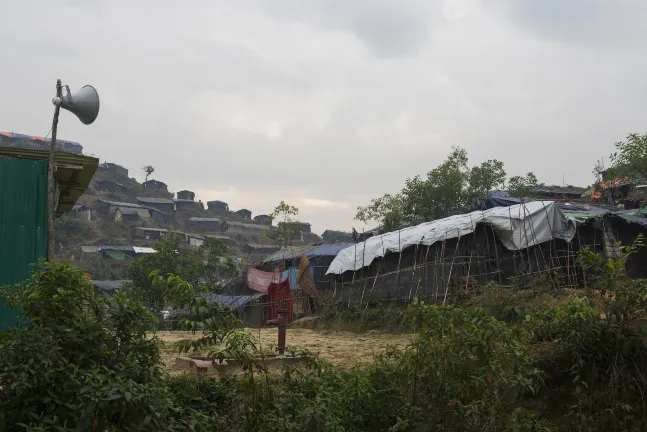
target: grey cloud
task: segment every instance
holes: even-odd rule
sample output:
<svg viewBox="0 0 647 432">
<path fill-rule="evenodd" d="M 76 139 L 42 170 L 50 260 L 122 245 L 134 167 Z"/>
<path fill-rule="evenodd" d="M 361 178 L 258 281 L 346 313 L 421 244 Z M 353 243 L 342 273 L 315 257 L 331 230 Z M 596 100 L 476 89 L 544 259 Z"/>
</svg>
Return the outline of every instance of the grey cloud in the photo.
<svg viewBox="0 0 647 432">
<path fill-rule="evenodd" d="M 0 29 L 0 49 L 10 67 L 3 69 L 3 99 L 12 102 L 0 105 L 1 130 L 43 135 L 51 125 L 53 87 L 59 76 L 75 90 L 84 84 L 94 84 L 101 94 L 102 108 L 97 122 L 86 128 L 69 113 L 61 114 L 59 137 L 82 142 L 87 152 L 128 167 L 133 176 L 140 178 L 143 164 L 155 165 L 155 177 L 168 183 L 172 189 L 190 188 L 203 191 L 203 201 L 223 193 L 234 207 L 250 207 L 254 213 L 267 212 L 282 198 L 298 206 L 316 229 L 362 227 L 352 220 L 355 206 L 385 192 L 396 192 L 408 177 L 436 167 L 454 144 L 467 148 L 472 164 L 491 158 L 502 159 L 510 175 L 535 171 L 542 181 L 559 183 L 566 172 L 566 181 L 584 185 L 590 181 L 592 161 L 611 152 L 613 143 L 632 131 L 644 131 L 647 62 L 636 48 L 647 40 L 639 34 L 633 44 L 614 49 L 592 37 L 576 39 L 567 32 L 592 36 L 594 19 L 575 13 L 555 24 L 548 24 L 549 9 L 531 13 L 529 1 L 513 9 L 513 0 L 493 0 L 450 22 L 443 22 L 435 8 L 443 3 L 418 0 L 368 1 L 195 0 L 184 4 L 168 0 L 95 2 L 95 7 L 69 7 L 64 0 L 11 3 L 6 22 Z M 75 35 L 50 22 L 56 14 L 77 23 Z M 626 23 L 618 17 L 607 20 L 608 32 L 621 34 Z M 348 204 L 347 208 L 316 207 L 316 199 Z"/>
<path fill-rule="evenodd" d="M 503 0 L 494 0 L 495 7 L 507 12 L 511 18 L 528 31 L 534 32 L 542 37 L 599 48 L 624 49 L 646 44 L 643 36 L 644 18 L 647 14 L 647 2 L 640 0 Z"/>
<path fill-rule="evenodd" d="M 433 19 L 438 18 L 437 9 L 432 2 L 421 0 L 315 0 L 311 1 L 289 0 L 246 0 L 247 5 L 261 5 L 278 19 L 309 23 L 328 30 L 339 30 L 349 32 L 365 43 L 374 55 L 386 58 L 396 58 L 414 55 L 424 47 L 429 38 Z"/>
</svg>

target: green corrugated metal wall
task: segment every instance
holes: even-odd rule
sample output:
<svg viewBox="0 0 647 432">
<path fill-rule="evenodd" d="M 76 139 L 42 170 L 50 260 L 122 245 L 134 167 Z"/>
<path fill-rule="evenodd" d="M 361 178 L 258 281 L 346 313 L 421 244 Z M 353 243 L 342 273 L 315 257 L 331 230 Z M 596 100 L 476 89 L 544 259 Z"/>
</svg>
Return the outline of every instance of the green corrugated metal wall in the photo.
<svg viewBox="0 0 647 432">
<path fill-rule="evenodd" d="M 47 255 L 47 161 L 0 157 L 0 286 L 16 284 L 28 278 L 32 270 L 31 265 Z M 22 316 L 19 310 L 11 309 L 0 300 L 0 332 L 21 324 Z"/>
</svg>

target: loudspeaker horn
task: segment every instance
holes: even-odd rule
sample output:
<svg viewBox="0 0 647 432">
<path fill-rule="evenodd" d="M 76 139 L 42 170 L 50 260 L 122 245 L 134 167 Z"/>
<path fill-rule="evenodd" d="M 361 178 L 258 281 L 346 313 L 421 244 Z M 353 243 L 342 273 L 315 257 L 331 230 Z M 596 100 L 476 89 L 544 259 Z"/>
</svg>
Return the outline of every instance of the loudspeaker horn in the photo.
<svg viewBox="0 0 647 432">
<path fill-rule="evenodd" d="M 100 104 L 98 94 L 95 88 L 90 85 L 85 85 L 80 90 L 73 94 L 70 94 L 68 89 L 67 94 L 63 96 L 60 106 L 76 115 L 83 124 L 88 125 L 94 122 L 98 116 Z"/>
</svg>

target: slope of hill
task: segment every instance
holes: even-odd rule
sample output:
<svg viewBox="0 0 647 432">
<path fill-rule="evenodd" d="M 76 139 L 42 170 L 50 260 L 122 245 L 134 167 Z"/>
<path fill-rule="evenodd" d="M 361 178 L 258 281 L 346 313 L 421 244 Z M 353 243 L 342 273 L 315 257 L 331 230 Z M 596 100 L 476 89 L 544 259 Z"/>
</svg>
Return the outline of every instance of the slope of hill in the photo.
<svg viewBox="0 0 647 432">
<path fill-rule="evenodd" d="M 156 179 L 141 183 L 129 177 L 126 169 L 114 164 L 105 163 L 100 165 L 89 187 L 78 201 L 74 211 L 56 220 L 57 259 L 71 260 L 74 265 L 82 267 L 94 278 L 109 279 L 120 279 L 124 277 L 127 261 L 132 256 L 125 247 L 151 247 L 168 232 L 177 232 L 186 239 L 186 248 L 197 247 L 204 238 L 213 236 L 224 242 L 242 265 L 258 263 L 263 257 L 277 248 L 265 235 L 271 226 L 263 225 L 232 212 L 221 212 L 207 209 L 201 201 L 177 200 L 167 189 L 165 184 Z M 303 239 L 308 243 L 322 241 L 318 236 L 311 234 Z M 97 246 L 110 246 L 117 250 L 121 249 L 121 253 L 110 253 L 109 248 Z M 123 260 L 113 258 L 125 256 Z"/>
</svg>

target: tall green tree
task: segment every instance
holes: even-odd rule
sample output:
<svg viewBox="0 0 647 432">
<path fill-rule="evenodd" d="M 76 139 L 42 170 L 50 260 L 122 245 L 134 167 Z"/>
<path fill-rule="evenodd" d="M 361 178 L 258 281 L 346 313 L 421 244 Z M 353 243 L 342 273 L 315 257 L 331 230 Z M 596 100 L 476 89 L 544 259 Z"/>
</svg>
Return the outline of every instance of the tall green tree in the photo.
<svg viewBox="0 0 647 432">
<path fill-rule="evenodd" d="M 359 207 L 355 218 L 362 221 L 377 220 L 386 231 L 397 229 L 404 224 L 414 224 L 441 218 L 449 215 L 478 198 L 486 196 L 492 189 L 504 187 L 506 175 L 503 162 L 496 160 L 489 160 L 469 169 L 467 151 L 456 146 L 441 164 L 429 171 L 425 177 L 417 176 L 407 179 L 400 193 L 393 195 L 387 194 L 379 198 L 373 199 L 368 206 Z"/>
<path fill-rule="evenodd" d="M 519 198 L 526 197 L 538 186 L 538 182 L 537 178 L 534 173 L 530 172 L 523 176 L 514 176 L 509 179 L 507 189 L 510 196 Z"/>
<path fill-rule="evenodd" d="M 281 201 L 269 216 L 274 220 L 278 222 L 277 226 L 268 229 L 263 232 L 264 236 L 273 241 L 279 246 L 284 248 L 291 245 L 295 237 L 302 233 L 303 229 L 301 225 L 296 218 L 299 213 L 299 209 L 283 201 Z"/>
<path fill-rule="evenodd" d="M 146 254 L 135 259 L 131 262 L 126 273 L 132 278 L 134 287 L 141 293 L 144 301 L 155 310 L 161 310 L 164 306 L 164 300 L 162 290 L 152 282 L 151 274 L 155 272 L 161 276 L 176 275 L 196 287 L 200 286 L 209 291 L 217 292 L 221 281 L 228 279 L 236 274 L 237 268 L 231 257 L 227 248 L 222 242 L 213 238 L 208 239 L 196 250 L 189 249 L 184 242 L 184 238 L 176 234 L 167 234 L 162 240 L 153 246 L 157 253 Z"/>
<path fill-rule="evenodd" d="M 632 133 L 627 136 L 626 141 L 622 141 L 615 143 L 616 151 L 610 156 L 612 165 L 607 171 L 609 176 L 617 178 L 626 176 L 632 178 L 647 178 L 647 133 L 643 134 Z"/>
</svg>

